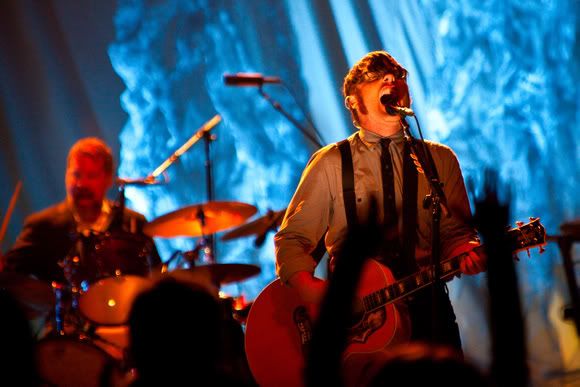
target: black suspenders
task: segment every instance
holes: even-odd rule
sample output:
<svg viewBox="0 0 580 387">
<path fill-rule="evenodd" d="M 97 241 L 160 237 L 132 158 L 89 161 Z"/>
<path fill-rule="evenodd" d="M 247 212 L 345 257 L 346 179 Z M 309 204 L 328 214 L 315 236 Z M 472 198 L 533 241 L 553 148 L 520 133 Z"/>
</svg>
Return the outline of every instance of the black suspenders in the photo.
<svg viewBox="0 0 580 387">
<path fill-rule="evenodd" d="M 403 156 L 403 177 L 404 181 L 403 194 L 403 207 L 402 211 L 403 221 L 403 232 L 402 245 L 400 248 L 403 259 L 396 259 L 391 262 L 387 259 L 385 263 L 391 268 L 397 277 L 400 277 L 414 272 L 418 269 L 415 260 L 415 248 L 417 235 L 416 231 L 417 223 L 417 189 L 418 183 L 417 171 L 409 154 L 410 152 L 409 145 L 405 144 Z M 348 139 L 340 141 L 337 145 L 340 151 L 342 164 L 342 175 L 343 197 L 347 223 L 347 229 L 352 227 L 357 222 L 356 199 L 354 181 L 354 170 L 352 156 Z"/>
</svg>

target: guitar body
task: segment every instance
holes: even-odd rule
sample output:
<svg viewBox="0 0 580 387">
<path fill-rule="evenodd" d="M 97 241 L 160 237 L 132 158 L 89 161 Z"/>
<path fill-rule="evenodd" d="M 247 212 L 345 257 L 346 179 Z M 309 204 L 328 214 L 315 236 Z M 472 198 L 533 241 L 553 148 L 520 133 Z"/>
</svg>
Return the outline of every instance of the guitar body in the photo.
<svg viewBox="0 0 580 387">
<path fill-rule="evenodd" d="M 305 305 L 298 296 L 295 290 L 282 284 L 278 278 L 264 288 L 253 303 L 246 322 L 245 345 L 248 362 L 253 375 L 261 387 L 279 386 L 298 387 L 303 385 L 304 353 L 310 339 L 313 322 L 307 312 L 313 305 Z M 347 348 L 344 354 L 344 362 L 358 364 L 357 359 L 362 359 L 395 343 L 408 340 L 410 335 L 409 322 L 403 308 L 396 307 L 394 302 L 360 314 L 360 318 L 350 329 Z M 361 300 L 366 295 L 395 282 L 395 278 L 388 268 L 369 258 L 364 266 L 356 296 Z"/>
</svg>

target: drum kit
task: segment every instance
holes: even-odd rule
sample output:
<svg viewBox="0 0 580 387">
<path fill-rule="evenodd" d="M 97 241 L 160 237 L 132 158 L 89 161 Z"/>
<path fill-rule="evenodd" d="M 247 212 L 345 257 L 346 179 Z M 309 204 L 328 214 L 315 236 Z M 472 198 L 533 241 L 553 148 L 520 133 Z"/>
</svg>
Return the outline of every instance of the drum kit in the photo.
<svg viewBox="0 0 580 387">
<path fill-rule="evenodd" d="M 128 352 L 128 320 L 133 302 L 142 293 L 164 280 L 175 280 L 207 287 L 218 298 L 220 286 L 246 280 L 260 273 L 259 266 L 242 263 L 216 263 L 214 252 L 214 233 L 231 230 L 221 238 L 225 241 L 255 234 L 260 245 L 266 233 L 279 225 L 285 211 L 269 211 L 267 215 L 248 223 L 244 223 L 257 212 L 256 207 L 242 202 L 213 200 L 209 151 L 209 131 L 220 119 L 216 116 L 202 127 L 198 133 L 146 179 L 140 180 L 118 179 L 121 215 L 124 209 L 124 186 L 128 184 L 142 185 L 155 184 L 154 179 L 200 138 L 205 138 L 208 202 L 184 207 L 161 216 L 145 224 L 141 234 L 118 231 L 79 236 L 81 253 L 64 258 L 61 262 L 65 283 L 49 283 L 16 273 L 0 272 L 0 289 L 7 289 L 21 304 L 29 319 L 42 321 L 42 333 L 37 335 L 36 355 L 40 376 L 50 385 L 128 385 L 135 378 Z M 170 238 L 175 237 L 198 238 L 194 251 L 178 252 L 159 267 L 151 265 L 151 238 Z M 248 310 L 251 304 L 241 305 L 230 296 L 222 299 L 226 314 L 241 327 L 245 313 L 238 313 L 242 309 Z M 186 267 L 169 269 L 169 261 L 179 256 L 186 258 Z M 204 253 L 204 260 L 200 259 L 199 254 Z"/>
<path fill-rule="evenodd" d="M 168 270 L 166 265 L 159 267 L 147 267 L 149 249 L 136 234 L 114 234 L 106 233 L 92 239 L 83 259 L 65 259 L 63 266 L 66 282 L 51 284 L 15 273 L 0 273 L 0 288 L 7 288 L 23 305 L 29 320 L 45 316 L 49 330 L 41 335 L 37 344 L 37 355 L 40 375 L 53 385 L 74 385 L 99 384 L 105 374 L 111 384 L 126 385 L 129 369 L 127 323 L 132 304 L 139 294 L 151 288 L 159 281 L 170 278 L 174 280 L 208 286 L 217 292 L 222 285 L 240 282 L 255 276 L 261 272 L 258 266 L 240 263 L 216 263 L 196 264 L 195 260 L 187 261 L 194 266 Z M 248 204 L 237 202 L 219 202 L 215 201 L 185 207 L 162 216 L 146 224 L 142 232 L 149 237 L 202 237 L 239 226 L 223 236 L 221 240 L 231 240 L 240 237 L 254 235 L 258 238 L 273 224 L 279 223 L 280 212 L 275 213 L 276 217 L 272 222 L 272 212 L 250 223 L 243 223 L 257 212 L 256 208 Z M 240 315 L 233 307 L 240 308 L 233 299 L 224 299 L 222 303 L 231 309 L 231 316 L 241 324 Z"/>
</svg>

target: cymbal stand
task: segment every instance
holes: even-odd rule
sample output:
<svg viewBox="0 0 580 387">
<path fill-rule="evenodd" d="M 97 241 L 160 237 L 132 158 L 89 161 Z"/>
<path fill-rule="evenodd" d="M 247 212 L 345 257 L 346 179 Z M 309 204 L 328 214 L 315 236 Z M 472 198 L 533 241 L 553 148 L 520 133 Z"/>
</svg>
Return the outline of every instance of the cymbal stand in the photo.
<svg viewBox="0 0 580 387">
<path fill-rule="evenodd" d="M 208 263 L 215 263 L 215 259 L 213 254 L 214 250 L 211 244 L 216 242 L 213 238 L 213 235 L 205 235 L 204 231 L 206 223 L 205 220 L 205 214 L 203 210 L 202 206 L 200 206 L 196 214 L 196 218 L 199 219 L 201 226 L 201 235 L 196 244 L 193 250 L 182 252 L 179 255 L 185 259 L 189 265 L 195 267 L 200 258 L 200 251 L 203 252 L 203 262 Z"/>
<path fill-rule="evenodd" d="M 84 256 L 86 248 L 86 241 L 87 237 L 79 233 L 77 233 L 75 242 L 76 246 L 73 253 L 71 253 L 59 262 L 59 266 L 63 269 L 64 283 L 53 281 L 51 285 L 55 298 L 54 321 L 54 328 L 57 335 L 62 336 L 66 334 L 65 328 L 65 324 L 71 322 L 77 329 L 80 325 L 79 306 L 79 300 L 82 293 L 87 287 L 86 281 L 81 281 L 81 264 L 84 260 Z"/>
<path fill-rule="evenodd" d="M 215 136 L 206 131 L 203 135 L 204 142 L 206 178 L 206 184 L 207 198 L 208 202 L 213 202 L 215 194 L 213 185 L 213 181 L 211 157 L 211 142 L 215 140 Z M 205 227 L 205 215 L 202 207 L 200 207 L 196 216 L 197 216 L 201 224 L 202 234 L 199 243 L 204 255 L 204 261 L 211 264 L 215 262 L 215 235 L 213 234 L 205 235 L 204 231 Z"/>
</svg>

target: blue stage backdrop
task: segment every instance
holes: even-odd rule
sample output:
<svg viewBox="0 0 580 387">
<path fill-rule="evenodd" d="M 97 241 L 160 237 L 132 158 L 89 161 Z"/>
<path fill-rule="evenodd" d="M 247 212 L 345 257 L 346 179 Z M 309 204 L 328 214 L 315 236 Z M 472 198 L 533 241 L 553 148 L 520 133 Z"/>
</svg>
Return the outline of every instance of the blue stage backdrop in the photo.
<svg viewBox="0 0 580 387">
<path fill-rule="evenodd" d="M 480 191 L 485 170 L 494 168 L 512 196 L 511 222 L 539 216 L 550 234 L 559 234 L 559 225 L 580 217 L 579 77 L 580 61 L 578 38 L 580 3 L 576 0 L 248 0 L 104 0 L 97 2 L 20 0 L 0 2 L 0 186 L 0 202 L 5 206 L 18 179 L 23 181 L 23 189 L 2 248 L 7 248 L 14 240 L 25 216 L 64 198 L 63 177 L 67 148 L 81 136 L 98 135 L 110 143 L 119 161 L 118 175 L 134 179 L 148 175 L 200 129 L 204 123 L 218 113 L 222 120 L 213 130 L 212 160 L 215 200 L 244 202 L 259 209 L 250 220 L 286 208 L 306 163 L 317 147 L 300 129 L 327 145 L 352 133 L 353 129 L 339 90 L 347 70 L 368 51 L 384 49 L 392 53 L 410 72 L 409 81 L 413 104 L 426 138 L 450 145 L 457 153 L 472 196 Z M 570 300 L 558 246 L 550 242 L 545 253 L 522 254 L 517 269 L 528 340 L 529 361 L 535 386 L 561 385 L 560 373 L 580 368 L 579 342 L 571 323 L 562 319 L 562 309 Z M 167 170 L 169 184 L 144 188 L 127 187 L 128 206 L 144 213 L 150 221 L 171 211 L 207 201 L 204 143 L 199 141 Z M 450 289 L 460 325 L 465 354 L 485 368 L 490 363 L 486 274 L 452 280 Z M 257 247 L 253 237 L 222 241 L 224 230 L 217 234 L 216 258 L 219 263 L 246 263 L 260 266 L 260 275 L 222 289 L 225 293 L 252 301 L 275 276 L 273 233 L 269 233 L 263 245 Z M 223 84 L 224 73 L 251 72 L 280 77 L 282 83 L 265 85 L 263 91 L 283 108 L 290 120 L 261 95 L 257 87 L 231 87 Z M 199 238 L 156 238 L 164 261 L 176 252 L 192 250 Z"/>
</svg>

